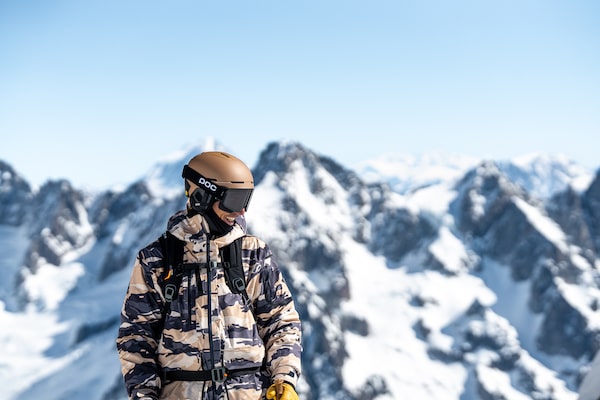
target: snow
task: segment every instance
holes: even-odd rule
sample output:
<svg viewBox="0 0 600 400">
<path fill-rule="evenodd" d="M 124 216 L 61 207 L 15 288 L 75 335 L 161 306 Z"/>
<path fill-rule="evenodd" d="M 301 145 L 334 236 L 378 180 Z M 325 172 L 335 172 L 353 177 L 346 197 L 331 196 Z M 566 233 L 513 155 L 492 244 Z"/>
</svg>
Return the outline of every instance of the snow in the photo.
<svg viewBox="0 0 600 400">
<path fill-rule="evenodd" d="M 115 331 L 104 333 L 96 336 L 83 346 L 79 347 L 62 360 L 63 367 L 68 367 L 74 374 L 52 374 L 59 369 L 54 368 L 46 373 L 50 377 L 41 384 L 29 386 L 24 392 L 24 397 L 35 399 L 43 399 L 48 398 L 48 393 L 62 393 L 61 398 L 77 399 L 82 398 L 93 400 L 102 400 L 104 393 L 98 388 L 109 388 L 115 384 L 114 374 L 100 374 L 96 371 L 118 371 L 120 367 L 114 345 Z M 123 400 L 127 397 L 123 395 Z"/>
<path fill-rule="evenodd" d="M 0 387 L 1 398 L 10 399 L 31 384 L 47 375 L 68 365 L 68 358 L 55 359 L 44 356 L 44 352 L 52 346 L 55 336 L 69 330 L 69 323 L 59 322 L 56 314 L 43 312 L 30 311 L 22 313 L 11 313 L 5 311 L 3 303 L 0 301 L 0 326 L 4 327 L 0 331 L 0 342 L 3 350 L 0 354 L 0 379 L 3 383 Z"/>
<path fill-rule="evenodd" d="M 556 398 L 563 400 L 574 400 L 578 397 L 576 393 L 574 393 L 566 388 L 563 382 L 557 380 L 554 373 L 547 369 L 543 368 L 542 364 L 527 353 L 522 353 L 520 363 L 524 369 L 534 372 L 534 380 L 536 385 L 540 388 L 547 388 L 553 391 Z"/>
<path fill-rule="evenodd" d="M 450 272 L 457 273 L 465 270 L 469 263 L 469 258 L 467 252 L 462 243 L 457 237 L 452 234 L 448 227 L 442 226 L 440 228 L 437 240 L 430 245 L 429 250 L 433 256 L 444 265 L 445 269 Z"/>
<path fill-rule="evenodd" d="M 564 233 L 556 223 L 549 218 L 543 215 L 539 209 L 534 207 L 518 197 L 513 197 L 513 200 L 519 209 L 524 212 L 529 222 L 542 234 L 560 250 L 561 252 L 566 253 L 568 250 L 566 243 L 567 239 Z"/>
<path fill-rule="evenodd" d="M 343 367 L 344 379 L 355 389 L 360 388 L 371 375 L 382 375 L 386 380 L 392 393 L 405 395 L 409 398 L 459 398 L 466 377 L 463 368 L 459 365 L 437 363 L 429 359 L 424 342 L 417 337 L 412 327 L 420 315 L 424 323 L 432 332 L 431 342 L 440 347 L 449 348 L 452 342 L 450 337 L 442 333 L 442 329 L 471 305 L 474 298 L 479 298 L 482 303 L 490 303 L 494 297 L 478 278 L 467 276 L 451 279 L 434 271 L 427 271 L 421 274 L 409 274 L 402 268 L 387 269 L 384 259 L 375 257 L 352 243 L 340 243 L 346 249 L 345 260 L 350 281 L 357 283 L 351 286 L 351 299 L 343 304 L 345 312 L 367 317 L 370 325 L 370 334 L 364 338 L 353 333 L 345 333 L 349 358 Z M 429 300 L 423 309 L 415 310 L 410 304 L 410 294 L 417 294 Z M 379 365 L 388 365 L 393 358 L 399 369 L 378 368 Z M 444 376 L 435 386 L 431 385 L 431 376 Z"/>
<path fill-rule="evenodd" d="M 283 194 L 277 187 L 278 178 L 274 172 L 268 172 L 265 176 L 261 185 L 254 190 L 250 205 L 249 210 L 245 215 L 249 230 L 256 232 L 259 237 L 261 233 L 258 229 L 262 226 L 268 229 L 275 223 L 276 216 L 273 210 L 278 210 L 281 206 Z M 261 221 L 262 225 L 254 226 L 251 221 Z M 285 219 L 282 224 L 285 224 Z"/>
<path fill-rule="evenodd" d="M 487 390 L 492 393 L 498 393 L 505 397 L 501 398 L 507 398 L 511 400 L 527 400 L 531 398 L 511 387 L 509 377 L 497 369 L 490 368 L 480 364 L 477 368 L 477 373 Z"/>
<path fill-rule="evenodd" d="M 563 279 L 557 277 L 555 280 L 558 288 L 565 298 L 573 307 L 577 309 L 587 318 L 590 329 L 600 329 L 600 313 L 593 310 L 590 306 L 590 304 L 600 301 L 600 290 L 595 286 L 591 287 L 586 290 L 581 290 L 581 286 L 568 283 Z"/>
<path fill-rule="evenodd" d="M 70 263 L 59 267 L 49 264 L 44 264 L 33 274 L 28 270 L 23 270 L 24 280 L 24 286 L 32 302 L 38 305 L 43 309 L 49 311 L 56 310 L 69 291 L 76 286 L 78 280 L 84 273 L 84 266 L 79 263 Z M 52 284 L 47 283 L 52 282 Z"/>
<path fill-rule="evenodd" d="M 437 217 L 441 217 L 448 212 L 448 206 L 456 196 L 456 192 L 451 189 L 448 184 L 444 183 L 442 184 L 432 185 L 428 187 L 421 189 L 406 196 L 406 201 L 404 206 L 415 214 L 419 212 L 425 212 Z"/>
<path fill-rule="evenodd" d="M 594 178 L 594 175 L 590 173 L 590 174 L 583 175 L 579 176 L 574 179 L 570 181 L 570 185 L 573 190 L 578 193 L 581 193 L 588 189 Z"/>
<path fill-rule="evenodd" d="M 347 205 L 347 192 L 340 186 L 336 180 L 322 169 L 315 172 L 315 177 L 311 178 L 307 175 L 307 171 L 299 159 L 290 166 L 288 173 L 290 180 L 280 183 L 289 194 L 298 199 L 298 205 L 305 211 L 313 226 L 330 226 L 334 224 L 342 227 L 349 228 L 352 223 L 350 210 Z M 313 193 L 312 185 L 313 181 L 317 181 L 314 185 L 323 191 L 318 193 Z"/>
<path fill-rule="evenodd" d="M 408 154 L 390 153 L 359 163 L 354 167 L 360 174 L 361 178 L 368 182 L 379 181 L 383 178 L 389 182 L 393 189 L 400 193 L 405 194 L 424 187 L 442 182 L 452 182 L 463 176 L 466 171 L 472 168 L 480 162 L 479 158 L 440 152 L 429 152 L 429 153 L 417 156 Z"/>
<path fill-rule="evenodd" d="M 124 238 L 127 233 L 128 228 L 128 224 L 124 222 L 120 224 L 119 224 L 112 238 L 112 242 L 115 244 L 120 244 L 124 242 Z"/>
<path fill-rule="evenodd" d="M 577 192 L 580 192 L 589 186 L 594 175 L 589 169 L 585 168 L 570 160 L 565 155 L 552 155 L 537 153 L 530 154 L 516 157 L 507 162 L 503 162 L 499 163 L 500 167 L 504 173 L 508 175 L 512 181 L 522 186 L 534 197 L 542 199 L 549 199 L 554 193 L 565 190 L 569 186 Z"/>
</svg>

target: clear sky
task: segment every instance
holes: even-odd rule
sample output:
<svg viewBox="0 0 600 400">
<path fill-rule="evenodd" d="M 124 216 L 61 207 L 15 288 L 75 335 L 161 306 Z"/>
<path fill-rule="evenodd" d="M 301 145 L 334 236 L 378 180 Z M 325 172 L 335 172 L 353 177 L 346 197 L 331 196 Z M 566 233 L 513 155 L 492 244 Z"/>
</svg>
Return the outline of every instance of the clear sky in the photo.
<svg viewBox="0 0 600 400">
<path fill-rule="evenodd" d="M 293 139 L 346 165 L 388 153 L 420 154 L 435 150 L 474 156 L 504 159 L 532 152 L 563 154 L 588 167 L 600 166 L 597 155 L 600 141 L 600 0 L 367 0 L 261 1 L 147 0 L 0 0 L 0 156 L 36 186 L 49 178 L 68 178 L 76 185 L 96 187 L 117 183 L 128 183 L 145 173 L 159 158 L 188 145 L 202 143 L 208 135 L 216 138 L 251 166 L 270 140 Z"/>
</svg>

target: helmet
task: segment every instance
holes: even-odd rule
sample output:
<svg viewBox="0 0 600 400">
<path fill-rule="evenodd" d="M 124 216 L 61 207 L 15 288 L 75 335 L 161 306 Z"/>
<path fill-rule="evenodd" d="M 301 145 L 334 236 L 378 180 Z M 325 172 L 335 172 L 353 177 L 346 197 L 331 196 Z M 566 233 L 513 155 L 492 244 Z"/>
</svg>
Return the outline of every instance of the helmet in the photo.
<svg viewBox="0 0 600 400">
<path fill-rule="evenodd" d="M 228 153 L 215 151 L 201 153 L 192 158 L 184 167 L 182 173 L 186 186 L 186 193 L 189 197 L 192 208 L 200 212 L 206 211 L 216 200 L 220 200 L 219 207 L 226 212 L 239 212 L 247 208 L 254 188 L 253 176 L 249 168 L 238 158 Z"/>
</svg>

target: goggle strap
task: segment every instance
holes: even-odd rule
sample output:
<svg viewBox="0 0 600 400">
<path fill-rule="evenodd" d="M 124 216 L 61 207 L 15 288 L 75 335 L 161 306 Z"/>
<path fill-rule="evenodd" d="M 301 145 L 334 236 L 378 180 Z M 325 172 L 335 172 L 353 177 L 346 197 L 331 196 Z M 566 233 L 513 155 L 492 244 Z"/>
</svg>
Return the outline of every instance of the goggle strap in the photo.
<svg viewBox="0 0 600 400">
<path fill-rule="evenodd" d="M 221 186 L 217 185 L 210 180 L 187 165 L 184 165 L 182 172 L 182 177 L 192 182 L 197 186 L 203 189 L 207 190 L 211 192 L 219 198 L 223 195 L 224 190 Z"/>
</svg>

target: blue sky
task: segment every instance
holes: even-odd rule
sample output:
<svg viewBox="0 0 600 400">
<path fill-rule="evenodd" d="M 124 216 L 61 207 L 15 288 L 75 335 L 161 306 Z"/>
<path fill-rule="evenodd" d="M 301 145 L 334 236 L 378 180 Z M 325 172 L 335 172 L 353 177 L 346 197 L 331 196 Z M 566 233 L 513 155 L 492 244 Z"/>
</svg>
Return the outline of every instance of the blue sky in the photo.
<svg viewBox="0 0 600 400">
<path fill-rule="evenodd" d="M 18 0 L 0 0 L 0 159 L 8 162 L 35 185 L 51 178 L 69 178 L 74 184 L 95 187 L 130 182 L 148 170 L 158 158 L 192 144 L 201 144 L 208 135 L 216 138 L 252 166 L 268 142 L 275 140 L 295 140 L 346 165 L 388 153 L 420 154 L 434 150 L 502 160 L 531 152 L 563 154 L 588 167 L 600 166 L 597 156 L 600 138 L 600 2 L 593 0 L 504 0 L 288 1 Z"/>
</svg>

